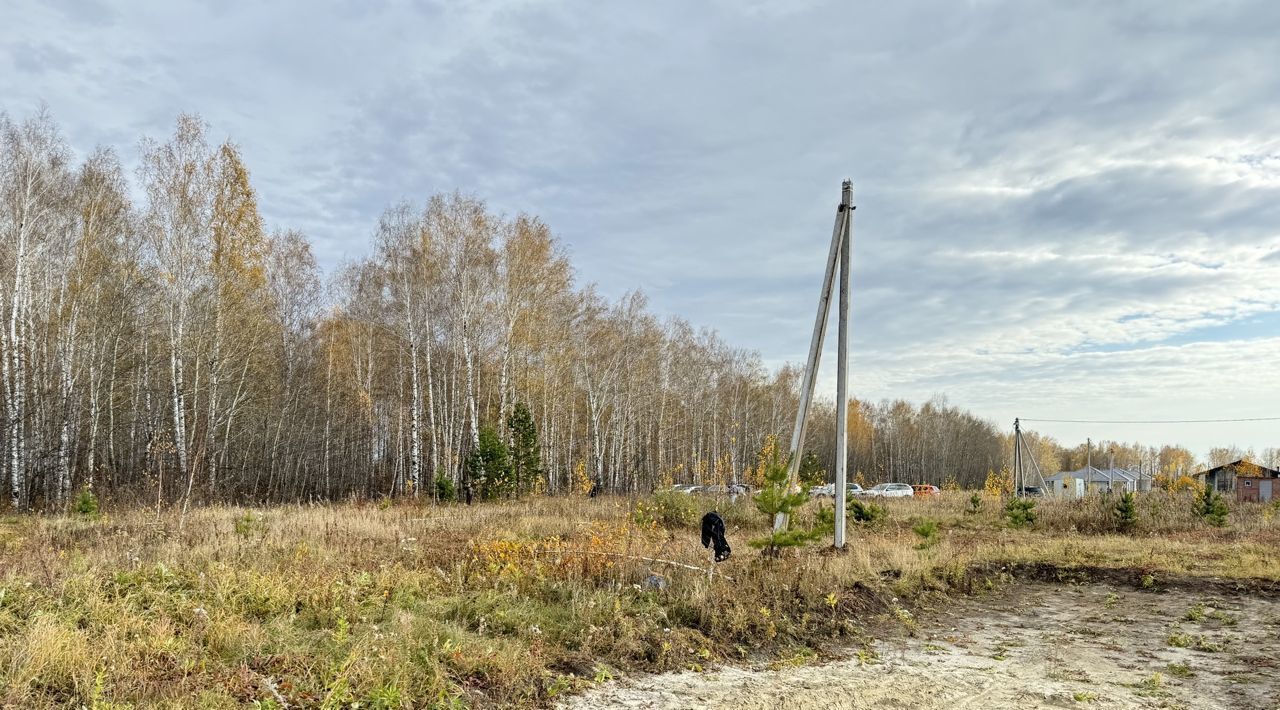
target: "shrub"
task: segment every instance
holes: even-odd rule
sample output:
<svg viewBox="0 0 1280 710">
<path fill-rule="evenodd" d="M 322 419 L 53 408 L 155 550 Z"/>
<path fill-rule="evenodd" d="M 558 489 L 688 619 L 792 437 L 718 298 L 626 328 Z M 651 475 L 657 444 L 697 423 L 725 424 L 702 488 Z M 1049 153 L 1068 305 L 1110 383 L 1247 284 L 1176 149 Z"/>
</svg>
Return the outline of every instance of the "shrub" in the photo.
<svg viewBox="0 0 1280 710">
<path fill-rule="evenodd" d="M 453 502 L 457 500 L 457 493 L 455 485 L 450 478 L 443 476 L 438 476 L 435 480 L 435 496 L 439 502 Z"/>
<path fill-rule="evenodd" d="M 989 470 L 983 488 L 985 494 L 992 497 L 996 497 L 1013 493 L 1013 477 L 1012 472 L 1007 466 L 997 473 L 993 470 Z"/>
<path fill-rule="evenodd" d="M 95 521 L 99 516 L 99 505 L 96 497 L 90 488 L 84 487 L 79 493 L 72 506 L 72 511 L 78 515 Z"/>
<path fill-rule="evenodd" d="M 689 495 L 673 492 L 659 492 L 650 499 L 638 502 L 632 512 L 632 521 L 641 526 L 660 526 L 670 528 L 683 528 L 693 526 L 698 518 L 698 509 Z"/>
<path fill-rule="evenodd" d="M 1135 528 L 1138 520 L 1136 501 L 1136 497 L 1134 493 L 1130 491 L 1125 491 L 1119 497 L 1113 509 L 1118 528 L 1124 532 L 1130 532 Z"/>
<path fill-rule="evenodd" d="M 1035 510 L 1036 500 L 1028 498 L 1011 497 L 1007 502 L 1004 509 L 1004 516 L 1012 527 L 1017 528 L 1025 527 L 1035 522 L 1036 516 Z"/>
<path fill-rule="evenodd" d="M 1203 493 L 1196 499 L 1195 506 L 1197 514 L 1215 527 L 1224 527 L 1227 523 L 1228 508 L 1220 493 L 1215 490 L 1212 483 L 1206 483 Z"/>
</svg>

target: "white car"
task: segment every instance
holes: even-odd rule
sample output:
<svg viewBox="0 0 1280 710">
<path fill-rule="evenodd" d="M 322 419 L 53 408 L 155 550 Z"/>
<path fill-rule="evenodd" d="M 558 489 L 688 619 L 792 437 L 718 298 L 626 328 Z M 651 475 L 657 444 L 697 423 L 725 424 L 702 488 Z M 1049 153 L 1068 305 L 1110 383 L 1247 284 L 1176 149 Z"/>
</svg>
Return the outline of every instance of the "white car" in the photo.
<svg viewBox="0 0 1280 710">
<path fill-rule="evenodd" d="M 826 497 L 834 497 L 834 484 L 827 484 L 811 487 L 808 492 L 811 498 Z"/>
<path fill-rule="evenodd" d="M 883 483 L 875 486 L 865 494 L 872 497 L 892 498 L 901 497 L 910 497 L 914 495 L 914 490 L 910 485 L 899 483 Z"/>
<path fill-rule="evenodd" d="M 810 488 L 809 493 L 810 497 L 825 497 L 834 498 L 836 489 L 835 484 L 827 484 L 822 486 L 815 486 Z M 846 498 L 863 495 L 866 493 L 859 484 L 853 483 L 849 483 L 846 487 Z"/>
</svg>

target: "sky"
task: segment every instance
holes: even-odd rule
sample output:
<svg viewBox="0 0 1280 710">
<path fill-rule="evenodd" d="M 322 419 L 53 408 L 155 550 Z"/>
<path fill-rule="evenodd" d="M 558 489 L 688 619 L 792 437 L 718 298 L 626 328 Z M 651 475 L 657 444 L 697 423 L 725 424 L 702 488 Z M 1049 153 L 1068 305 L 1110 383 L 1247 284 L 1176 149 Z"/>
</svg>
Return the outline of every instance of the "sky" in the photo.
<svg viewBox="0 0 1280 710">
<path fill-rule="evenodd" d="M 764 0 L 623 3 L 486 0 L 467 2 L 113 2 L 106 0 L 6 0 L 0 14 L 0 110 L 20 119 L 46 104 L 78 153 L 107 144 L 134 166 L 140 137 L 166 138 L 179 112 L 201 113 L 217 141 L 229 136 L 241 146 L 269 225 L 303 229 L 327 269 L 365 255 L 378 216 L 389 203 L 457 190 L 484 198 L 496 212 L 539 214 L 566 244 L 579 276 L 611 297 L 642 288 L 656 311 L 716 329 L 731 345 L 757 350 L 771 368 L 806 356 L 841 179 L 854 181 L 850 387 L 858 398 L 923 401 L 938 395 L 1010 428 L 1014 419 L 1206 419 L 1280 416 L 1280 2 L 981 1 L 891 2 Z M 1085 438 L 1184 444 L 1201 454 L 1214 445 L 1280 446 L 1280 422 L 1187 425 L 1028 423 L 1070 445 Z M 834 397 L 832 334 L 818 395 Z"/>
</svg>

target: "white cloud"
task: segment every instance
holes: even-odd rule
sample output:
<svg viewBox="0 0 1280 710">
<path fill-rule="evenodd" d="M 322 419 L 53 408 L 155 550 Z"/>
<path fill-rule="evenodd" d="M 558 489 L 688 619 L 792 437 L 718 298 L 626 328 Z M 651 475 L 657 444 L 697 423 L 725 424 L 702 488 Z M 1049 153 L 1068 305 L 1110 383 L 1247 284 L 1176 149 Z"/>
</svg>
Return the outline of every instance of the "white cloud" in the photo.
<svg viewBox="0 0 1280 710">
<path fill-rule="evenodd" d="M 855 179 L 855 371 L 861 396 L 923 398 L 938 391 L 1001 420 L 1023 411 L 1121 413 L 1139 406 L 1179 415 L 1271 411 L 1280 395 L 1266 323 L 1279 322 L 1280 236 L 1280 69 L 1274 61 L 1280 6 L 1261 0 L 1220 4 L 994 2 L 854 5 L 834 2 L 658 3 L 171 3 L 143 8 L 131 2 L 10 2 L 0 27 L 0 109 L 22 115 L 46 100 L 79 150 L 111 143 L 129 160 L 140 134 L 164 135 L 178 111 L 198 111 L 244 149 L 268 219 L 307 230 L 326 264 L 362 253 L 378 213 L 389 202 L 457 188 L 484 196 L 499 210 L 539 212 L 570 245 L 581 275 L 614 296 L 644 286 L 657 309 L 717 328 L 734 345 L 758 348 L 770 363 L 803 358 L 841 177 Z M 1227 434 L 1209 430 L 1170 434 L 1203 449 Z M 1256 430 L 1241 444 L 1276 445 Z"/>
</svg>

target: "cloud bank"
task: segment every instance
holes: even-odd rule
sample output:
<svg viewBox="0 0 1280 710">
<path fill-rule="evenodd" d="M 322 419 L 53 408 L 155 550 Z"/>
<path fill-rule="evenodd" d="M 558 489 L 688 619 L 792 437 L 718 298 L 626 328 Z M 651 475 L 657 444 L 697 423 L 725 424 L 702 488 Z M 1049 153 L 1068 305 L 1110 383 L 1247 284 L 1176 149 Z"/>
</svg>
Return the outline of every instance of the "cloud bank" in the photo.
<svg viewBox="0 0 1280 710">
<path fill-rule="evenodd" d="M 484 197 L 498 210 L 540 213 L 569 245 L 581 277 L 613 295 L 643 287 L 658 310 L 716 328 L 735 345 L 759 349 L 771 364 L 803 359 L 841 178 L 855 181 L 853 371 L 858 396 L 924 399 L 939 392 L 1003 423 L 1017 416 L 1114 419 L 1252 417 L 1280 414 L 1280 8 L 1264 1 L 1175 6 L 1153 2 L 945 2 L 908 4 L 787 2 L 636 3 L 176 2 L 147 7 L 103 0 L 20 1 L 8 4 L 0 30 L 0 109 L 20 116 L 47 102 L 78 150 L 113 144 L 130 162 L 140 135 L 165 136 L 177 112 L 196 111 L 243 146 L 269 222 L 305 229 L 326 265 L 363 255 L 379 211 L 393 201 L 457 189 Z M 1202 451 L 1215 444 L 1280 445 L 1274 424 L 1196 427 L 1046 426 L 1056 436 L 1181 441 Z"/>
</svg>

